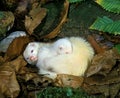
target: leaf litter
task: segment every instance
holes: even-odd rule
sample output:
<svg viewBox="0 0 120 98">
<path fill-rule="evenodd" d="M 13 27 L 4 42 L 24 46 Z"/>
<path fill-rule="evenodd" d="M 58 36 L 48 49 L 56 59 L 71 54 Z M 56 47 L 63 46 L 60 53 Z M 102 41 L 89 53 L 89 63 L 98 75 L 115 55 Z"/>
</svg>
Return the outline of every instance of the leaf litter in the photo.
<svg viewBox="0 0 120 98">
<path fill-rule="evenodd" d="M 118 71 L 120 71 L 119 67 L 120 69 L 120 65 L 119 63 L 120 59 L 120 55 L 116 49 L 112 49 L 108 51 L 106 51 L 103 53 L 99 54 L 94 57 L 90 67 L 88 69 L 86 73 L 86 77 L 83 84 L 83 88 L 88 92 L 92 94 L 104 94 L 105 96 L 106 97 L 111 96 L 109 97 L 114 98 L 118 93 L 120 89 L 120 78 L 119 76 L 120 72 Z"/>
<path fill-rule="evenodd" d="M 25 27 L 28 33 L 31 35 L 36 27 L 38 26 L 46 15 L 46 11 L 48 11 L 44 8 L 40 8 L 42 7 L 39 5 L 35 5 L 35 7 L 33 7 L 33 8 L 29 13 L 29 15 L 26 15 L 25 18 Z"/>
<path fill-rule="evenodd" d="M 37 74 L 37 68 L 33 66 L 33 67 L 28 64 L 27 63 L 24 59 L 22 55 L 22 51 L 23 53 L 25 46 L 30 42 L 35 40 L 30 38 L 33 33 L 35 29 L 41 22 L 45 17 L 47 13 L 47 9 L 46 8 L 42 8 L 40 4 L 39 6 L 38 3 L 32 3 L 32 8 L 28 14 L 29 15 L 25 15 L 25 27 L 28 34 L 27 36 L 23 37 L 19 37 L 14 39 L 8 48 L 6 54 L 5 52 L 4 56 L 0 56 L 0 92 L 5 96 L 14 98 L 20 96 L 30 96 L 35 97 L 35 92 L 40 90 L 43 88 L 50 86 L 68 87 L 77 88 L 82 87 L 87 93 L 92 94 L 101 94 L 105 96 L 105 97 L 109 97 L 110 96 L 112 98 L 117 97 L 120 89 L 120 76 L 119 78 L 120 70 L 120 55 L 115 49 L 107 50 L 102 49 L 94 40 L 95 39 L 91 36 L 87 37 L 89 41 L 95 49 L 97 54 L 94 57 L 86 73 L 86 77 L 81 77 L 63 74 L 58 74 L 57 78 L 54 81 L 50 79 L 43 76 Z M 57 36 L 60 32 L 62 25 L 66 22 L 68 13 L 69 3 L 67 0 L 65 0 L 64 4 L 64 8 L 62 12 L 62 14 L 60 18 L 61 20 L 57 27 L 51 32 L 47 35 L 41 37 L 42 39 L 47 38 L 47 39 L 51 39 Z M 27 6 L 28 6 L 28 2 L 21 2 L 16 10 L 20 12 L 19 13 L 26 10 Z M 21 11 L 19 7 L 24 7 Z M 22 3 L 24 3 L 24 6 L 21 6 Z"/>
</svg>

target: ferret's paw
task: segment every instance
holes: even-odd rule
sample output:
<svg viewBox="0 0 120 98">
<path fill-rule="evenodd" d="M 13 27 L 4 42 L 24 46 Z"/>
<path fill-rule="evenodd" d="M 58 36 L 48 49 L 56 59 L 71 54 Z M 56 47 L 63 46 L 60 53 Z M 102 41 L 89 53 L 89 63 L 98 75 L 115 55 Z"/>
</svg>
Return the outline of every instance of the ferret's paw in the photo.
<svg viewBox="0 0 120 98">
<path fill-rule="evenodd" d="M 51 72 L 50 71 L 41 69 L 42 70 L 39 70 L 38 74 L 42 75 L 49 78 L 54 79 L 57 77 L 57 73 Z"/>
<path fill-rule="evenodd" d="M 54 73 L 48 75 L 44 75 L 49 78 L 54 79 L 57 77 L 57 74 L 52 74 Z"/>
</svg>

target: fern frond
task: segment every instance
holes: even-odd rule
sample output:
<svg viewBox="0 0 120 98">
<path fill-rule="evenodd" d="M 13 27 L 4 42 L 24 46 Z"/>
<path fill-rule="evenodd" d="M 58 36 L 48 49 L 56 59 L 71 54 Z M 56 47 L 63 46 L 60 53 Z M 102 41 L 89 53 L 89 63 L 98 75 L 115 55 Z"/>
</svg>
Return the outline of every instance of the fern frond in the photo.
<svg viewBox="0 0 120 98">
<path fill-rule="evenodd" d="M 105 10 L 116 13 L 120 13 L 120 0 L 96 0 L 95 2 L 102 6 Z"/>
<path fill-rule="evenodd" d="M 111 19 L 105 16 L 102 18 L 98 17 L 95 21 L 89 28 L 92 29 L 101 31 L 106 32 L 117 35 L 118 34 L 120 34 L 120 20 L 116 21 L 114 21 Z"/>
</svg>

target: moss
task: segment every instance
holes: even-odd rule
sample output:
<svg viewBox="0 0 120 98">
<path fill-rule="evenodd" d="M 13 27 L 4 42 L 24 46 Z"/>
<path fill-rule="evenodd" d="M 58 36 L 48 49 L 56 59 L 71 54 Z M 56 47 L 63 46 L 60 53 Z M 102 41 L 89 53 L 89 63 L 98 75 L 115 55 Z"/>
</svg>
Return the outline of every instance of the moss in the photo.
<svg viewBox="0 0 120 98">
<path fill-rule="evenodd" d="M 46 88 L 38 93 L 37 96 L 37 98 L 99 98 L 97 97 L 96 97 L 89 95 L 81 89 L 80 88 L 76 89 L 71 88 L 69 87 L 70 88 L 66 87 L 62 88 L 58 87 L 50 87 Z"/>
</svg>

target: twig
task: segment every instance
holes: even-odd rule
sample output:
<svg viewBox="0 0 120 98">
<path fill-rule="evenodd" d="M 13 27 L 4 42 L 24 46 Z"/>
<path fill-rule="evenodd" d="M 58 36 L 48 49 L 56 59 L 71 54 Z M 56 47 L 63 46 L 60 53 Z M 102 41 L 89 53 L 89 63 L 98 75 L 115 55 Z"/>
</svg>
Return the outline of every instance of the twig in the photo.
<svg viewBox="0 0 120 98">
<path fill-rule="evenodd" d="M 88 38 L 88 40 L 91 44 L 92 46 L 95 50 L 97 54 L 99 53 L 103 53 L 105 50 L 99 46 L 99 45 L 95 40 L 93 37 L 94 36 L 88 35 L 87 40 Z"/>
</svg>

